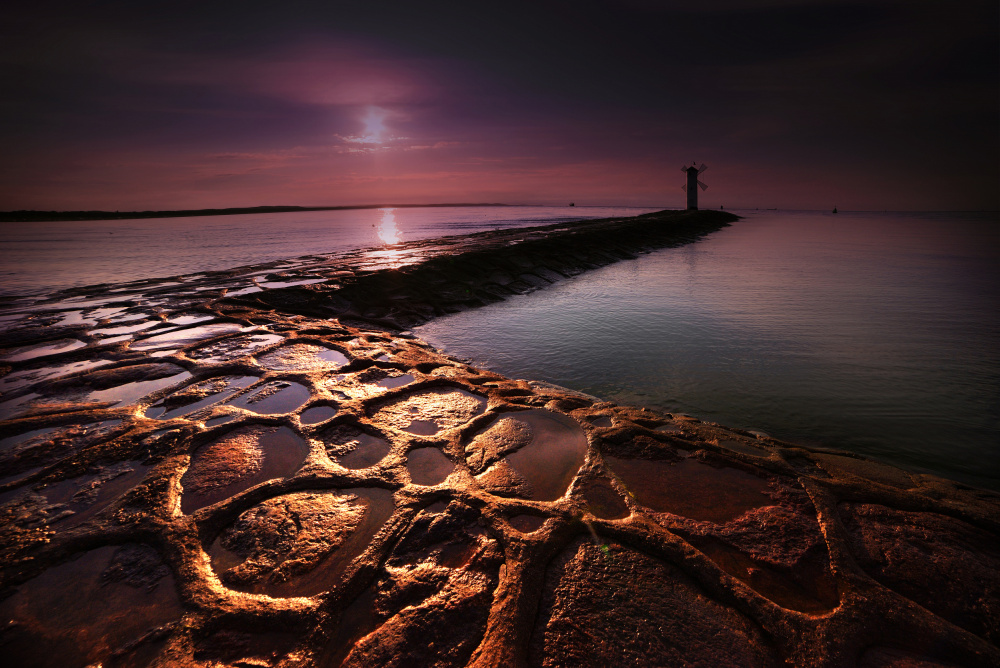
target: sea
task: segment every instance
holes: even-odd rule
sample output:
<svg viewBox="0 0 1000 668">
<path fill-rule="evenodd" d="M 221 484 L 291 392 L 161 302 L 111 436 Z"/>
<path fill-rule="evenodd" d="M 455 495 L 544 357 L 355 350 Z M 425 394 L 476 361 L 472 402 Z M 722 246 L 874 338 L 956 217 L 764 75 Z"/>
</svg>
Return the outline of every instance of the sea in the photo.
<svg viewBox="0 0 1000 668">
<path fill-rule="evenodd" d="M 1000 490 L 1000 217 L 995 213 L 762 211 L 735 210 L 743 219 L 695 244 L 655 252 L 568 279 L 543 290 L 483 308 L 439 318 L 415 330 L 418 335 L 441 349 L 511 377 L 543 380 L 615 402 L 680 413 L 806 445 L 861 453 L 915 472 L 935 473 L 978 487 Z"/>
<path fill-rule="evenodd" d="M 996 213 L 904 212 L 851 212 L 734 210 L 741 220 L 691 245 L 657 251 L 577 276 L 505 302 L 436 319 L 414 333 L 450 353 L 512 377 L 547 381 L 615 402 L 680 413 L 806 445 L 857 452 L 918 472 L 935 473 L 978 487 L 1000 490 L 1000 216 Z M 444 207 L 352 210 L 159 219 L 0 224 L 0 296 L 39 295 L 66 288 L 188 274 L 284 259 L 442 236 L 590 218 L 641 214 L 655 209 L 620 207 Z"/>
<path fill-rule="evenodd" d="M 315 254 L 333 253 L 394 243 L 498 229 L 538 225 L 574 220 L 636 215 L 658 210 L 654 208 L 575 206 L 474 206 L 470 207 L 418 207 L 297 212 L 88 221 L 65 221 L 26 223 L 0 223 L 0 297 L 44 294 L 67 288 L 192 274 Z"/>
</svg>

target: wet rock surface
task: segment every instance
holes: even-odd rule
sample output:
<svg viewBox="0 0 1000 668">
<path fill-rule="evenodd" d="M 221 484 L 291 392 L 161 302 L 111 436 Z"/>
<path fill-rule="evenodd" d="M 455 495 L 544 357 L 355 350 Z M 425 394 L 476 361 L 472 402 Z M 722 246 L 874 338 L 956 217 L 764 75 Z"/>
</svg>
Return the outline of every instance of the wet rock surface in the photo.
<svg viewBox="0 0 1000 668">
<path fill-rule="evenodd" d="M 450 309 L 498 299 L 650 247 L 693 239 L 722 223 L 709 216 L 669 234 L 669 217 L 652 218 L 664 227 L 636 241 L 609 241 L 607 221 L 569 233 L 530 230 L 424 242 L 332 259 L 323 256 L 191 277 L 79 290 L 6 307 L 0 350 L 0 554 L 0 652 L 6 665 L 393 666 L 674 665 L 717 666 L 1000 666 L 997 621 L 1000 611 L 1000 496 L 931 476 L 914 474 L 846 453 L 821 452 L 682 416 L 620 406 L 542 383 L 508 379 L 442 354 L 398 328 Z"/>
<path fill-rule="evenodd" d="M 226 551 L 244 560 L 240 563 L 226 570 L 220 576 L 224 583 L 234 588 L 252 590 L 255 584 L 265 582 L 278 584 L 311 570 L 325 557 L 344 542 L 345 538 L 356 530 L 366 512 L 364 506 L 356 503 L 354 497 L 340 495 L 335 492 L 300 492 L 267 500 L 242 513 L 236 521 L 221 534 L 218 542 Z"/>
</svg>

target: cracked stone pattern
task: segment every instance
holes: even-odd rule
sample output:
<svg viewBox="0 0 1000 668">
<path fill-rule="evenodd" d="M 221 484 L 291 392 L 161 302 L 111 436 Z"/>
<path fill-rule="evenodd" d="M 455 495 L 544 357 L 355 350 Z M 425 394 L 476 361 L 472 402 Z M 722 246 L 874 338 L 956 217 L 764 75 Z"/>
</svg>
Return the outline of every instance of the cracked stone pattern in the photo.
<svg viewBox="0 0 1000 668">
<path fill-rule="evenodd" d="M 388 328 L 382 305 L 366 321 L 364 300 L 344 297 L 342 318 L 316 317 L 337 291 L 327 284 L 269 291 L 226 300 L 224 283 L 241 275 L 219 272 L 202 279 L 219 290 L 158 289 L 154 281 L 131 287 L 114 318 L 141 313 L 164 322 L 131 334 L 134 340 L 162 335 L 171 313 L 202 314 L 219 334 L 152 351 L 87 333 L 109 325 L 108 318 L 60 329 L 58 312 L 37 308 L 0 335 L 0 374 L 26 378 L 0 399 L 70 397 L 36 411 L 27 401 L 0 425 L 0 647 L 33 647 L 31 638 L 52 638 L 50 665 L 336 666 L 401 665 L 451 666 L 634 665 L 1000 666 L 996 623 L 1000 606 L 1000 496 L 927 475 L 909 473 L 847 453 L 830 454 L 692 419 L 607 403 L 556 387 L 505 378 L 441 354 L 420 340 Z M 564 496 L 536 502 L 505 461 L 531 438 L 516 413 L 543 409 L 573 419 L 586 436 L 586 458 Z M 649 497 L 617 475 L 610 461 L 647 461 L 668 471 L 691 470 L 708 481 L 752 480 L 758 504 L 707 520 L 642 505 Z M 310 389 L 307 403 L 289 412 L 265 415 L 221 402 L 165 421 L 144 417 L 152 404 L 180 405 L 214 391 L 221 376 L 259 377 L 246 393 L 270 383 L 296 383 Z M 303 464 L 187 514 L 180 509 L 184 491 L 223 488 L 261 463 L 251 436 L 283 428 L 306 444 Z M 78 524 L 47 520 L 46 491 L 63 482 L 110 485 L 126 461 L 137 476 Z M 124 405 L 93 407 L 72 398 L 137 380 L 151 357 L 192 374 L 178 387 L 163 387 Z M 324 258 L 278 275 L 288 281 L 319 270 L 347 278 L 353 292 L 395 290 L 397 277 L 359 254 L 339 269 Z M 413 485 L 406 469 L 408 452 L 437 447 L 456 471 L 438 486 Z M 283 586 L 322 574 L 326 587 L 310 596 L 249 593 L 246 585 L 281 581 Z M 529 254 L 516 272 L 510 258 L 487 268 L 496 285 L 515 286 L 530 269 L 549 277 Z M 33 342 L 71 339 L 86 343 L 39 357 L 1 361 Z M 366 441 L 387 444 L 363 469 L 339 465 Z M 316 404 L 336 407 L 337 415 L 320 425 L 303 424 L 298 414 Z M 101 591 L 119 596 L 136 612 L 124 626 L 101 599 Z M 601 263 L 577 250 L 561 257 L 563 276 Z M 697 489 L 705 503 L 734 503 L 720 482 Z M 347 362 L 312 363 L 288 352 L 338 351 Z M 210 554 L 217 541 L 239 561 L 217 574 Z M 407 305 L 408 313 L 433 315 L 443 302 L 430 296 Z M 58 604 L 32 608 L 31 600 L 61 600 L 63 585 L 75 608 L 67 617 Z M 380 387 L 368 381 L 405 374 L 414 379 L 401 387 Z M 435 422 L 434 433 L 407 431 L 415 419 Z M 70 620 L 72 636 L 52 635 L 63 617 Z M 205 457 L 221 441 L 228 449 Z"/>
</svg>

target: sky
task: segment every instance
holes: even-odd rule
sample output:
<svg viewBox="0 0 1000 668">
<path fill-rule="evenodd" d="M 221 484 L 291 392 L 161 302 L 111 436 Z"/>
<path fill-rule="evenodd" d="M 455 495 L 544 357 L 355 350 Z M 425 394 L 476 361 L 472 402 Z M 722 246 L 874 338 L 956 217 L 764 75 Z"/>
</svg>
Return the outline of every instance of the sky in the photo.
<svg viewBox="0 0 1000 668">
<path fill-rule="evenodd" d="M 327 206 L 390 203 L 491 202 L 522 204 L 624 205 L 684 208 L 683 165 L 707 164 L 701 207 L 926 210 L 1000 209 L 1000 14 L 997 1 L 691 0 L 597 0 L 474 2 L 247 2 L 6 0 L 0 18 L 0 210 L 148 210 L 282 205 Z"/>
</svg>

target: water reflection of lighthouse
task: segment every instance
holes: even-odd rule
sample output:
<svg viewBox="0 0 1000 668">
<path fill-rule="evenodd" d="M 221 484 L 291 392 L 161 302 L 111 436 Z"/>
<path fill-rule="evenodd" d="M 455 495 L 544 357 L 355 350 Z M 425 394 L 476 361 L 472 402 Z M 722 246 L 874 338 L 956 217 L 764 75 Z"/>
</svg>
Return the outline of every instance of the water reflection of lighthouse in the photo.
<svg viewBox="0 0 1000 668">
<path fill-rule="evenodd" d="M 394 213 L 395 209 L 389 208 L 379 210 L 382 215 L 381 220 L 377 227 L 377 233 L 381 241 L 386 244 L 395 244 L 400 242 L 401 236 L 396 221 Z"/>
</svg>

